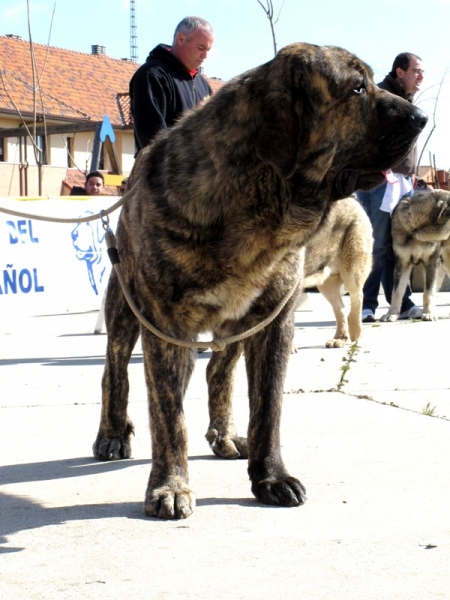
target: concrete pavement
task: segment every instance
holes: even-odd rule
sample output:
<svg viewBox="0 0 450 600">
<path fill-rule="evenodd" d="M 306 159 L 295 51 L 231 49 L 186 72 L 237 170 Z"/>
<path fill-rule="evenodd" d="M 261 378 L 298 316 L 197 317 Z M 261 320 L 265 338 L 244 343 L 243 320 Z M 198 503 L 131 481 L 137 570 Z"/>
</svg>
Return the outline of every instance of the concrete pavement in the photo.
<svg viewBox="0 0 450 600">
<path fill-rule="evenodd" d="M 130 414 L 136 426 L 132 460 L 107 463 L 95 462 L 91 453 L 100 415 L 100 386 L 106 335 L 92 335 L 97 313 L 25 318 L 4 316 L 1 324 L 0 473 L 0 597 L 4 600 L 120 598 L 149 599 L 315 599 L 417 600 L 450 598 L 450 473 L 450 372 L 448 366 L 450 293 L 438 293 L 439 322 L 366 323 L 359 345 L 327 350 L 323 344 L 334 332 L 333 312 L 322 296 L 312 293 L 296 314 L 297 354 L 291 356 L 286 384 L 282 424 L 283 455 L 288 468 L 307 488 L 308 501 L 299 509 L 260 506 L 251 495 L 245 461 L 222 461 L 213 457 L 204 438 L 208 422 L 205 375 L 209 352 L 200 356 L 187 393 L 185 407 L 188 424 L 191 486 L 197 495 L 197 510 L 185 521 L 161 521 L 144 517 L 142 503 L 150 468 L 150 444 L 141 348 L 137 344 L 130 366 Z M 235 393 L 236 420 L 241 435 L 245 433 L 248 414 L 244 365 L 239 364 Z M 415 302 L 421 305 L 421 294 L 414 294 Z"/>
</svg>

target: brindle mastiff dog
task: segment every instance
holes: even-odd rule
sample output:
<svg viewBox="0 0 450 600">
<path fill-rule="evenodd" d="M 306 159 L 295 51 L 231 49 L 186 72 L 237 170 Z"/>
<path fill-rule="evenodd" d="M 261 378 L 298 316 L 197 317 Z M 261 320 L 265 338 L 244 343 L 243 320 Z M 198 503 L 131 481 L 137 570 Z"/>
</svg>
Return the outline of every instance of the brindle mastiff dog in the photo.
<svg viewBox="0 0 450 600">
<path fill-rule="evenodd" d="M 300 249 L 321 226 L 331 203 L 347 196 L 357 188 L 370 188 L 384 180 L 381 172 L 402 160 L 427 122 L 424 113 L 407 102 L 374 86 L 371 69 L 355 56 L 340 48 L 296 44 L 283 48 L 273 60 L 232 80 L 202 107 L 193 110 L 141 152 L 130 177 L 131 196 L 123 207 L 117 232 L 117 245 L 125 280 L 143 315 L 162 332 L 183 340 L 196 340 L 198 333 L 211 331 L 220 338 L 246 331 L 268 316 L 286 295 L 297 282 L 302 269 Z M 195 362 L 197 351 L 166 343 L 139 325 L 127 303 L 113 271 L 108 288 L 105 313 L 108 336 L 100 428 L 93 448 L 95 456 L 102 460 L 130 458 L 133 425 L 127 414 L 128 390 L 127 363 L 140 332 L 148 391 L 152 446 L 152 466 L 145 501 L 146 515 L 164 518 L 186 518 L 194 509 L 194 498 L 189 488 L 186 426 L 183 413 L 183 399 Z M 280 423 L 283 383 L 293 339 L 295 294 L 268 327 L 244 341 L 249 390 L 248 467 L 253 494 L 263 503 L 294 507 L 305 502 L 305 487 L 285 469 L 280 450 Z M 232 429 L 226 384 L 231 378 L 220 375 L 231 369 L 239 343 L 213 355 L 208 371 L 212 392 L 210 402 L 216 439 L 207 436 L 216 453 L 226 457 L 232 447 L 236 456 L 239 440 Z"/>
</svg>

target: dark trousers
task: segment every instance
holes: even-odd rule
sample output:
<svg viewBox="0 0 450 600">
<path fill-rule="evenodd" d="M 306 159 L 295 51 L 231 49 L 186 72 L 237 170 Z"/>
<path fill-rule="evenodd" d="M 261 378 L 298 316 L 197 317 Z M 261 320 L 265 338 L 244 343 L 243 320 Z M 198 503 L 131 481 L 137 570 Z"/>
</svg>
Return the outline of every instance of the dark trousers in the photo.
<svg viewBox="0 0 450 600">
<path fill-rule="evenodd" d="M 394 255 L 392 246 L 391 225 L 391 218 L 389 213 L 380 210 L 387 184 L 385 183 L 369 191 L 357 191 L 357 198 L 367 214 L 372 224 L 374 241 L 372 270 L 364 285 L 363 292 L 363 309 L 370 309 L 375 313 L 378 306 L 378 296 L 380 292 L 380 284 L 382 285 L 387 303 L 391 303 L 393 287 L 394 261 Z M 410 298 L 412 289 L 408 286 L 402 301 L 401 313 L 415 305 Z"/>
</svg>

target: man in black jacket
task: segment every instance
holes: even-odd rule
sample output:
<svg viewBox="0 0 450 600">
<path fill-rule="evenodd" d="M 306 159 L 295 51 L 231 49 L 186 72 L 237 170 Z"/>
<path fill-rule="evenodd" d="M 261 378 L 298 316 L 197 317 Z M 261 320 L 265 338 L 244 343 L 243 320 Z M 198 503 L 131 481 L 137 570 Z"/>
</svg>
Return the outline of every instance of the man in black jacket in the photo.
<svg viewBox="0 0 450 600">
<path fill-rule="evenodd" d="M 145 63 L 137 69 L 130 82 L 129 90 L 134 124 L 136 154 L 151 141 L 160 130 L 172 126 L 179 117 L 187 110 L 202 102 L 210 96 L 212 91 L 206 79 L 197 71 L 206 58 L 214 40 L 214 33 L 210 24 L 199 17 L 186 17 L 178 25 L 175 31 L 172 46 L 160 44 L 151 51 Z"/>
<path fill-rule="evenodd" d="M 375 310 L 378 306 L 378 295 L 382 284 L 386 300 L 390 305 L 392 296 L 393 284 L 394 258 L 392 246 L 391 227 L 391 213 L 402 196 L 413 194 L 413 179 L 417 165 L 417 147 L 415 146 L 404 160 L 393 168 L 394 173 L 390 173 L 386 182 L 369 191 L 357 191 L 358 200 L 365 210 L 372 224 L 374 241 L 372 270 L 364 286 L 363 293 L 363 311 L 362 318 L 363 322 L 375 322 Z M 419 90 L 422 83 L 424 74 L 421 58 L 414 54 L 405 52 L 398 55 L 395 59 L 390 73 L 379 83 L 378 87 L 412 102 L 415 93 Z M 414 304 L 410 297 L 412 291 L 408 288 L 404 296 L 399 319 L 420 318 L 422 310 Z"/>
</svg>

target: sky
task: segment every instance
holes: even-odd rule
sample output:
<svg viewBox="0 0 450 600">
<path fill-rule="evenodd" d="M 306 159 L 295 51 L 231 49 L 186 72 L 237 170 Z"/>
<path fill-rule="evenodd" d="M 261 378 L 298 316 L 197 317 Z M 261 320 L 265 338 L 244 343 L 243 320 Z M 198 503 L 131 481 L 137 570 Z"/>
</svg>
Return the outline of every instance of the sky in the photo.
<svg viewBox="0 0 450 600">
<path fill-rule="evenodd" d="M 417 142 L 420 152 L 434 124 L 435 128 L 426 146 L 421 165 L 430 164 L 429 153 L 435 156 L 437 168 L 450 169 L 450 0 L 304 0 L 273 0 L 276 23 L 275 32 L 278 49 L 288 44 L 298 42 L 340 46 L 356 54 L 373 68 L 375 82 L 380 82 L 390 70 L 395 56 L 402 51 L 412 52 L 422 58 L 426 73 L 421 91 L 416 94 L 416 103 L 429 115 L 429 123 Z M 257 0 L 135 0 L 135 9 L 139 63 L 144 62 L 150 50 L 159 43 L 171 43 L 176 25 L 184 16 L 197 15 L 209 20 L 215 31 L 215 42 L 204 65 L 206 75 L 227 80 L 272 58 L 274 53 L 269 21 Z M 34 42 L 89 53 L 93 44 L 105 46 L 107 55 L 117 59 L 130 57 L 130 0 L 0 0 L 0 35 L 15 34 L 29 40 L 27 4 L 30 8 L 31 34 Z M 440 88 L 437 104 L 436 97 Z"/>
</svg>

